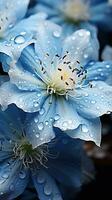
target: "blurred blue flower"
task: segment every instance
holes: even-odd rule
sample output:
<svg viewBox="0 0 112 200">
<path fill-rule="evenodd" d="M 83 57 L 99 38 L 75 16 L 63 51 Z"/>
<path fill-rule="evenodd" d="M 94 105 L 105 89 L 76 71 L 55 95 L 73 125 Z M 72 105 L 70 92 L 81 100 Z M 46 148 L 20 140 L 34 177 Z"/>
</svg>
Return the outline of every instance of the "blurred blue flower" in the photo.
<svg viewBox="0 0 112 200">
<path fill-rule="evenodd" d="M 31 0 L 10 0 L 1 0 L 0 3 L 0 61 L 4 60 L 6 60 L 6 55 L 10 56 L 9 57 L 7 60 L 7 62 L 3 61 L 5 66 L 10 62 L 10 58 L 17 59 L 19 56 L 22 50 L 29 44 L 33 43 L 34 41 L 33 37 L 34 35 L 34 31 L 38 28 L 35 26 L 38 26 L 38 21 L 43 19 L 47 16 L 44 14 L 42 14 L 40 13 L 36 15 L 32 16 L 28 18 L 24 18 L 28 8 L 29 2 Z M 5 69 L 6 71 L 6 66 Z"/>
<path fill-rule="evenodd" d="M 71 139 L 67 136 L 63 136 L 62 134 L 57 135 L 56 140 L 48 144 L 41 145 L 34 149 L 33 148 L 27 137 L 25 122 L 25 113 L 18 109 L 14 105 L 10 107 L 4 112 L 0 110 L 0 200 L 5 199 L 10 200 L 14 199 L 18 196 L 23 193 L 31 177 L 37 192 L 40 200 L 48 200 L 50 199 L 57 200 L 55 199 L 62 200 L 62 197 L 57 183 L 61 184 L 66 187 L 70 187 L 74 190 L 80 188 L 82 183 L 83 173 L 87 174 L 85 170 L 89 170 L 90 174 L 91 163 L 89 163 L 89 167 L 83 166 L 83 162 L 82 159 L 85 158 L 83 147 L 83 141 L 77 140 L 76 141 Z"/>
<path fill-rule="evenodd" d="M 8 105 L 13 103 L 26 112 L 33 113 L 33 117 L 29 118 L 27 134 L 35 147 L 38 145 L 38 142 L 42 143 L 51 138 L 55 137 L 55 132 L 54 127 L 59 128 L 73 138 L 79 138 L 85 140 L 90 140 L 96 142 L 97 145 L 100 145 L 101 137 L 101 126 L 99 116 L 100 116 L 112 110 L 112 88 L 106 82 L 107 79 L 112 69 L 112 62 L 97 62 L 99 46 L 95 34 L 91 34 L 90 32 L 83 29 L 75 32 L 64 40 L 61 36 L 61 28 L 57 25 L 47 21 L 38 25 L 37 36 L 38 40 L 34 47 L 32 44 L 23 51 L 17 63 L 12 63 L 9 71 L 10 81 L 2 85 L 0 89 L 0 103 L 3 109 L 6 109 Z M 37 130 L 41 133 L 37 135 Z"/>
<path fill-rule="evenodd" d="M 90 25 L 90 24 L 95 25 L 104 31 L 112 31 L 112 3 L 107 0 L 59 0 L 55 1 L 51 0 L 38 0 L 37 3 L 37 4 L 34 8 L 30 10 L 30 13 L 35 13 L 39 11 L 40 11 L 44 12 L 48 14 L 48 19 L 49 19 L 58 24 L 62 25 L 65 32 L 68 33 L 72 32 L 76 29 L 83 28 L 91 29 L 92 28 Z"/>
</svg>

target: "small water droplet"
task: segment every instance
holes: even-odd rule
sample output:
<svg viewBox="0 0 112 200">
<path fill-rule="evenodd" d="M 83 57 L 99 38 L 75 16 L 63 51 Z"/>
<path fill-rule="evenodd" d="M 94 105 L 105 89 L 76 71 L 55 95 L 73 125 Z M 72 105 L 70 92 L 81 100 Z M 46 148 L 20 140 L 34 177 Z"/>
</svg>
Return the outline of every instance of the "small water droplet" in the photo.
<svg viewBox="0 0 112 200">
<path fill-rule="evenodd" d="M 0 191 L 0 195 L 3 195 L 5 193 L 1 192 Z"/>
<path fill-rule="evenodd" d="M 83 124 L 81 128 L 82 130 L 82 132 L 87 133 L 89 131 L 87 126 Z"/>
<path fill-rule="evenodd" d="M 45 129 L 44 128 L 44 125 L 41 121 L 38 125 L 38 129 L 41 130 Z"/>
<path fill-rule="evenodd" d="M 37 132 L 36 137 L 39 138 L 40 136 L 39 132 L 38 134 Z"/>
<path fill-rule="evenodd" d="M 56 114 L 54 118 L 55 121 L 59 120 L 60 118 L 59 114 Z"/>
<path fill-rule="evenodd" d="M 11 183 L 10 187 L 9 187 L 11 191 L 14 191 L 14 185 L 12 184 Z"/>
<path fill-rule="evenodd" d="M 37 179 L 38 183 L 40 183 L 41 184 L 45 182 L 45 178 L 43 173 L 39 173 Z"/>
<path fill-rule="evenodd" d="M 26 177 L 26 173 L 23 171 L 22 170 L 19 174 L 19 176 L 22 180 L 23 179 Z"/>
<path fill-rule="evenodd" d="M 33 104 L 35 108 L 39 106 L 39 103 L 38 102 L 34 102 L 34 104 Z"/>
<path fill-rule="evenodd" d="M 53 35 L 56 37 L 60 37 L 61 33 L 61 32 L 56 30 L 56 31 L 53 32 Z"/>
<path fill-rule="evenodd" d="M 43 107 L 39 112 L 40 115 L 43 115 L 45 113 L 45 109 Z"/>
<path fill-rule="evenodd" d="M 46 183 L 44 187 L 44 193 L 47 195 L 51 195 L 52 191 L 52 189 L 51 184 L 47 183 Z"/>
<path fill-rule="evenodd" d="M 38 123 L 38 117 L 35 117 L 34 120 L 35 123 Z"/>
<path fill-rule="evenodd" d="M 94 104 L 97 102 L 94 100 L 92 100 L 91 103 Z"/>
<path fill-rule="evenodd" d="M 84 57 L 85 59 L 88 58 L 88 54 L 84 54 Z"/>
<path fill-rule="evenodd" d="M 23 44 L 25 42 L 25 38 L 21 35 L 17 36 L 16 36 L 14 40 L 16 44 Z"/>
<path fill-rule="evenodd" d="M 107 63 L 106 68 L 110 68 L 110 64 L 109 66 Z"/>
</svg>

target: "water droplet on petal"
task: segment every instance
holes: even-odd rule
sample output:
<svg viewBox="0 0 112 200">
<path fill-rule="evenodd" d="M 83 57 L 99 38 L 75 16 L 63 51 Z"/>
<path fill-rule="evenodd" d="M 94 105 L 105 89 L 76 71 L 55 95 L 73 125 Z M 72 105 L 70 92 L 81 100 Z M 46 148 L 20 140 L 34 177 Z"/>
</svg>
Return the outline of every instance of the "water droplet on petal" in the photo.
<svg viewBox="0 0 112 200">
<path fill-rule="evenodd" d="M 22 180 L 23 179 L 26 177 L 26 173 L 23 171 L 22 170 L 19 174 L 19 176 Z"/>
<path fill-rule="evenodd" d="M 91 103 L 94 104 L 97 102 L 93 100 L 92 99 Z"/>
<path fill-rule="evenodd" d="M 52 189 L 51 184 L 46 183 L 44 187 L 44 193 L 47 195 L 51 195 L 52 191 Z"/>
<path fill-rule="evenodd" d="M 41 130 L 43 130 L 44 126 L 44 125 L 41 121 L 38 125 L 38 129 Z"/>
<path fill-rule="evenodd" d="M 81 130 L 82 128 L 82 132 L 87 133 L 89 131 L 87 126 L 86 125 L 82 125 Z"/>
<path fill-rule="evenodd" d="M 34 106 L 35 108 L 39 106 L 39 103 L 38 102 L 34 102 Z"/>
<path fill-rule="evenodd" d="M 40 115 L 43 115 L 45 113 L 45 109 L 43 107 L 39 112 Z"/>
<path fill-rule="evenodd" d="M 55 121 L 56 119 L 56 121 L 60 119 L 60 118 L 59 114 L 56 114 L 54 118 Z"/>
<path fill-rule="evenodd" d="M 53 35 L 56 37 L 60 37 L 61 33 L 61 32 L 56 30 L 56 31 L 53 32 Z"/>
<path fill-rule="evenodd" d="M 17 36 L 16 36 L 14 40 L 15 43 L 18 44 L 23 44 L 25 42 L 25 38 L 21 35 Z"/>
<path fill-rule="evenodd" d="M 39 138 L 40 136 L 39 132 L 38 134 L 37 132 L 36 137 Z"/>
<path fill-rule="evenodd" d="M 9 188 L 11 191 L 14 191 L 14 185 L 12 183 Z"/>
<path fill-rule="evenodd" d="M 34 120 L 35 123 L 38 123 L 38 117 L 35 117 Z"/>
<path fill-rule="evenodd" d="M 44 174 L 40 173 L 39 172 L 37 179 L 38 183 L 42 183 L 41 184 L 45 182 L 45 179 Z"/>
</svg>

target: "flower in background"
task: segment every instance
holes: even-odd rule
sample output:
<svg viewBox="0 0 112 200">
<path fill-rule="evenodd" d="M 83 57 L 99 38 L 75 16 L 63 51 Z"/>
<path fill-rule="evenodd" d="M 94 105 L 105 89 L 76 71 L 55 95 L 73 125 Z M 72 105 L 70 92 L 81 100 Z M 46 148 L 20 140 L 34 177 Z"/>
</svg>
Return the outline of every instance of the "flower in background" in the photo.
<svg viewBox="0 0 112 200">
<path fill-rule="evenodd" d="M 86 28 L 90 30 L 93 28 L 90 25 L 90 24 L 98 26 L 102 31 L 103 28 L 103 31 L 107 31 L 107 32 L 112 30 L 112 6 L 110 2 L 106 0 L 59 0 L 55 1 L 51 0 L 38 0 L 37 3 L 37 5 L 32 9 L 31 9 L 30 13 L 35 13 L 39 11 L 40 11 L 44 12 L 48 14 L 48 19 L 52 20 L 54 22 L 63 26 L 64 32 L 68 33 L 72 32 L 76 29 L 82 28 Z"/>
<path fill-rule="evenodd" d="M 15 104 L 26 112 L 33 113 L 33 117 L 29 115 L 28 129 L 27 133 L 32 141 L 33 146 L 37 147 L 37 141 L 40 141 L 40 145 L 44 141 L 49 140 L 55 136 L 54 126 L 58 128 L 73 138 L 79 138 L 85 140 L 90 140 L 96 142 L 97 145 L 100 145 L 101 137 L 101 126 L 99 116 L 100 116 L 112 110 L 112 88 L 106 82 L 112 68 L 112 62 L 97 62 L 99 46 L 95 34 L 91 34 L 89 31 L 81 30 L 75 32 L 64 40 L 61 36 L 61 28 L 57 25 L 47 21 L 38 25 L 37 36 L 37 44 L 28 46 L 22 53 L 17 63 L 12 64 L 9 71 L 10 81 L 3 84 L 0 89 L 0 103 L 5 110 L 9 104 Z M 40 134 L 36 133 L 40 130 Z"/>
<path fill-rule="evenodd" d="M 59 188 L 62 187 L 72 187 L 73 191 L 79 189 L 82 183 L 82 178 L 84 181 L 84 174 L 89 171 L 90 176 L 93 169 L 92 165 L 90 161 L 88 161 L 89 166 L 85 165 L 85 161 L 87 161 L 83 148 L 83 141 L 78 140 L 74 141 L 67 136 L 57 135 L 56 140 L 48 144 L 39 145 L 34 149 L 32 145 L 28 139 L 26 130 L 25 121 L 26 114 L 14 106 L 11 106 L 4 112 L 0 110 L 0 199 L 7 199 L 11 200 L 23 193 L 25 189 L 31 178 L 38 194 L 40 200 L 48 200 L 50 199 L 57 200 L 55 199 L 62 200 L 62 196 Z M 84 160 L 84 166 L 82 165 Z M 58 188 L 58 182 L 60 185 Z"/>
<path fill-rule="evenodd" d="M 16 58 L 17 60 L 22 50 L 28 45 L 34 42 L 34 38 L 33 40 L 35 30 L 36 30 L 38 25 L 38 21 L 41 20 L 45 19 L 46 15 L 44 14 L 39 13 L 36 15 L 32 16 L 28 18 L 25 18 L 25 15 L 27 11 L 30 0 L 16 0 L 18 1 L 12 0 L 1 0 L 0 3 L 0 61 L 4 61 L 3 63 L 5 71 L 7 71 L 7 62 L 8 64 L 11 60 L 11 58 L 13 59 Z M 6 55 L 8 55 L 8 59 L 7 58 Z M 5 61 L 6 59 L 8 60 L 6 61 Z"/>
<path fill-rule="evenodd" d="M 108 61 L 108 60 L 112 61 L 112 47 L 107 45 L 107 47 L 106 45 L 102 53 L 102 58 L 104 61 Z M 107 79 L 106 82 L 108 82 L 108 84 L 112 85 L 112 68 L 111 66 L 110 73 L 110 74 Z"/>
</svg>

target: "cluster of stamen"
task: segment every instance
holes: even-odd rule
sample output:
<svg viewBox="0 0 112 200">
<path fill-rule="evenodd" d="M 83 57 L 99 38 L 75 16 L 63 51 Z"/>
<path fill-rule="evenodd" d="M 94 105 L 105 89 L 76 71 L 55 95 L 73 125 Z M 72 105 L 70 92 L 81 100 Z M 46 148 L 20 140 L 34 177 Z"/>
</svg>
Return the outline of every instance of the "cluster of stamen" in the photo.
<svg viewBox="0 0 112 200">
<path fill-rule="evenodd" d="M 57 54 L 55 56 L 51 62 L 50 64 L 51 64 L 49 71 L 47 71 L 47 67 L 44 67 L 44 64 L 40 60 L 41 71 L 44 76 L 44 81 L 46 85 L 46 90 L 49 95 L 54 95 L 52 94 L 59 95 L 65 95 L 68 99 L 69 92 L 74 91 L 77 84 L 82 82 L 86 77 L 86 69 L 85 71 L 78 60 L 74 61 L 76 62 L 71 62 L 70 59 L 69 53 L 70 52 L 66 51 L 65 55 L 62 57 Z M 49 55 L 47 52 L 46 56 L 49 57 Z"/>
<path fill-rule="evenodd" d="M 47 161 L 48 146 L 49 145 L 45 144 L 34 149 L 30 143 L 24 138 L 19 142 L 21 143 L 16 143 L 13 149 L 14 157 L 15 158 L 19 158 L 22 162 L 24 166 L 24 167 L 32 169 L 31 168 L 35 169 L 34 168 L 34 167 L 39 168 L 41 164 L 42 165 L 45 167 L 46 167 L 45 164 Z"/>
</svg>

